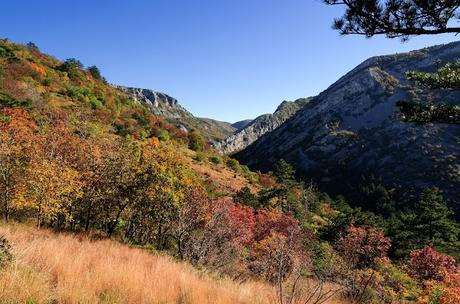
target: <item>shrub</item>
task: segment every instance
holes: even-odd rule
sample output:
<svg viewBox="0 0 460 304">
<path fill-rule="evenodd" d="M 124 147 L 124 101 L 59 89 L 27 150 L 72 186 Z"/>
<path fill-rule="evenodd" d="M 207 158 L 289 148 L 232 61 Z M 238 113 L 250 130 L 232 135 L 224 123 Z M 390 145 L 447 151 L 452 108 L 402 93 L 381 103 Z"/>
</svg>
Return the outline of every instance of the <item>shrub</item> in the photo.
<svg viewBox="0 0 460 304">
<path fill-rule="evenodd" d="M 166 142 L 169 141 L 170 137 L 169 132 L 165 130 L 163 130 L 158 134 L 157 138 L 161 140 L 160 141 Z"/>
<path fill-rule="evenodd" d="M 408 271 L 413 277 L 418 279 L 422 281 L 427 280 L 432 280 L 441 281 L 445 278 L 446 274 L 450 274 L 456 272 L 458 268 L 456 262 L 454 258 L 450 256 L 444 255 L 436 251 L 431 247 L 431 246 L 427 246 L 422 249 L 418 250 L 413 250 L 410 254 L 410 258 L 407 264 Z"/>
<path fill-rule="evenodd" d="M 380 260 L 377 264 L 377 270 L 379 274 L 381 288 L 379 288 L 381 298 L 387 302 L 392 303 L 404 303 L 417 300 L 416 299 L 420 296 L 421 292 L 417 282 L 401 269 L 394 265 L 390 262 L 385 260 Z"/>
<path fill-rule="evenodd" d="M 235 193 L 233 197 L 234 202 L 244 205 L 252 207 L 256 209 L 259 207 L 259 201 L 257 195 L 252 193 L 250 188 L 246 186 L 245 186 Z"/>
<path fill-rule="evenodd" d="M 13 257 L 12 253 L 11 252 L 11 245 L 7 239 L 2 236 L 0 236 L 0 268 L 2 268 L 6 266 L 12 261 Z"/>
<path fill-rule="evenodd" d="M 0 57 L 7 58 L 14 58 L 15 56 L 14 52 L 13 51 L 9 46 L 5 45 L 1 45 L 0 48 Z"/>
<path fill-rule="evenodd" d="M 445 284 L 441 301 L 442 304 L 451 304 L 460 303 L 460 271 L 457 272 L 452 274 L 448 273 L 446 274 L 445 279 Z"/>
<path fill-rule="evenodd" d="M 438 283 L 437 285 L 434 285 L 430 291 L 429 295 L 428 296 L 428 303 L 431 304 L 441 304 L 442 294 L 443 296 L 443 292 L 442 285 L 441 287 Z M 453 302 L 456 303 L 458 302 Z"/>
<path fill-rule="evenodd" d="M 33 42 L 28 42 L 26 45 L 29 50 L 38 51 L 39 51 L 39 49 L 37 45 Z"/>
<path fill-rule="evenodd" d="M 70 78 L 82 78 L 81 71 L 84 67 L 82 63 L 78 60 L 74 58 L 69 58 L 64 61 L 58 68 L 60 71 L 67 72 Z"/>
<path fill-rule="evenodd" d="M 208 158 L 210 162 L 212 162 L 213 164 L 217 164 L 216 165 L 221 163 L 221 159 L 217 156 L 213 155 L 214 156 L 211 156 Z"/>
<path fill-rule="evenodd" d="M 232 158 L 230 158 L 226 161 L 226 165 L 231 169 L 237 173 L 238 173 L 242 170 L 241 169 L 239 165 L 238 161 Z"/>
<path fill-rule="evenodd" d="M 196 153 L 196 154 L 194 158 L 195 161 L 201 162 L 205 159 L 205 155 L 203 153 L 200 152 Z"/>
<path fill-rule="evenodd" d="M 353 224 L 347 230 L 347 235 L 339 240 L 338 249 L 340 250 L 347 261 L 356 267 L 361 268 L 365 268 L 374 265 L 377 258 L 387 258 L 387 253 L 391 245 L 390 239 L 386 238 L 382 232 L 372 227 L 368 226 L 355 227 Z"/>
<path fill-rule="evenodd" d="M 103 108 L 103 104 L 100 100 L 93 96 L 90 96 L 89 99 L 89 103 L 92 109 L 94 110 Z"/>
<path fill-rule="evenodd" d="M 90 74 L 91 74 L 93 78 L 98 80 L 102 80 L 103 78 L 99 69 L 97 66 L 93 65 L 87 69 Z"/>
<path fill-rule="evenodd" d="M 83 69 L 84 66 L 83 65 L 80 61 L 74 58 L 69 58 L 68 60 L 67 58 L 64 62 L 60 67 L 61 70 L 64 71 L 68 72 L 72 70 L 73 69 Z"/>
<path fill-rule="evenodd" d="M 66 95 L 70 97 L 71 98 L 76 99 L 82 102 L 86 101 L 87 99 L 91 94 L 90 89 L 85 87 L 68 87 L 66 93 Z"/>
<path fill-rule="evenodd" d="M 31 100 L 27 99 L 28 100 L 20 100 L 14 97 L 8 93 L 1 90 L 1 87 L 0 90 L 0 107 L 4 107 L 3 106 L 12 108 L 16 107 L 20 107 L 25 109 L 29 109 L 32 108 L 32 104 Z"/>
<path fill-rule="evenodd" d="M 205 148 L 205 140 L 203 136 L 197 131 L 196 130 L 192 130 L 189 134 L 189 148 L 192 150 L 199 152 L 204 150 Z"/>
</svg>

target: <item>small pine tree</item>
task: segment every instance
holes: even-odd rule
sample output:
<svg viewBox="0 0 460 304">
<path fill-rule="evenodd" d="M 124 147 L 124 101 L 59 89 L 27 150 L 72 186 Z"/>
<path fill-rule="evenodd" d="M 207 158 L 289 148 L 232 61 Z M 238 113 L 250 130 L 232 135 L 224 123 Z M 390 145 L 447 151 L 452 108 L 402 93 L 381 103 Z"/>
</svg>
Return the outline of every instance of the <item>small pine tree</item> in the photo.
<svg viewBox="0 0 460 304">
<path fill-rule="evenodd" d="M 442 245 L 448 243 L 457 241 L 460 230 L 458 224 L 450 218 L 453 213 L 443 200 L 442 196 L 438 188 L 432 187 L 424 190 L 421 195 L 419 203 L 415 211 L 417 216 L 416 219 L 415 227 L 420 245 L 427 245 L 431 244 L 436 245 Z"/>
<path fill-rule="evenodd" d="M 26 45 L 29 50 L 32 50 L 39 51 L 39 49 L 37 45 L 33 42 L 28 42 Z"/>
<path fill-rule="evenodd" d="M 242 188 L 237 192 L 235 194 L 233 197 L 234 202 L 255 208 L 255 209 L 259 207 L 260 204 L 257 195 L 252 193 L 249 187 L 246 186 Z"/>
<path fill-rule="evenodd" d="M 295 181 L 295 171 L 293 167 L 287 162 L 283 159 L 279 159 L 274 166 L 274 171 L 273 173 L 279 183 L 288 184 L 290 184 Z"/>
<path fill-rule="evenodd" d="M 64 61 L 65 62 L 61 65 L 61 69 L 64 71 L 69 71 L 73 69 L 83 69 L 84 65 L 78 60 L 74 58 L 69 58 Z"/>
<path fill-rule="evenodd" d="M 97 66 L 94 65 L 87 68 L 88 71 L 92 76 L 95 79 L 99 80 L 103 80 L 103 78 L 99 69 Z"/>
</svg>

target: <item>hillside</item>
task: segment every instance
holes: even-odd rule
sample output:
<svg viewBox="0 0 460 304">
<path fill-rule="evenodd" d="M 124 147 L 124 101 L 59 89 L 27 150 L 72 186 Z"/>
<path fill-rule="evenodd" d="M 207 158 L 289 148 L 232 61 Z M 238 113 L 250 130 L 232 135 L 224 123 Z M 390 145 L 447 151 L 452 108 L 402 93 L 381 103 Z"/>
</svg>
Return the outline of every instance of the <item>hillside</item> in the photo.
<svg viewBox="0 0 460 304">
<path fill-rule="evenodd" d="M 176 99 L 165 94 L 146 89 L 136 88 L 130 88 L 122 86 L 118 86 L 116 87 L 127 93 L 130 98 L 148 107 L 153 114 L 163 117 L 177 127 L 184 131 L 189 131 L 195 129 L 199 131 L 211 141 L 221 140 L 233 133 L 237 129 L 230 124 L 231 123 L 222 122 L 207 118 L 200 118 L 196 117 L 178 103 Z"/>
<path fill-rule="evenodd" d="M 264 114 L 249 122 L 243 121 L 245 123 L 244 127 L 238 128 L 238 132 L 215 144 L 214 143 L 215 148 L 225 154 L 231 154 L 244 149 L 263 135 L 274 130 L 292 116 L 301 108 L 309 102 L 310 98 L 303 98 L 295 101 L 285 101 L 280 104 L 273 114 Z"/>
<path fill-rule="evenodd" d="M 246 119 L 248 120 L 244 120 L 233 123 L 232 126 L 238 130 L 242 129 L 247 126 L 247 125 L 253 121 L 253 119 Z"/>
<path fill-rule="evenodd" d="M 423 187 L 434 186 L 441 188 L 445 196 L 451 199 L 451 203 L 459 209 L 458 198 L 460 194 L 460 159 L 460 126 L 441 124 L 418 125 L 404 122 L 395 103 L 401 100 L 414 99 L 428 104 L 443 101 L 450 101 L 455 104 L 459 103 L 459 95 L 452 91 L 430 91 L 417 87 L 405 79 L 405 73 L 410 70 L 432 71 L 441 63 L 458 60 L 460 56 L 460 42 L 420 50 L 409 53 L 377 57 L 369 59 L 344 76 L 299 111 L 280 127 L 261 138 L 236 156 L 239 160 L 254 169 L 270 170 L 277 159 L 283 158 L 295 166 L 301 176 L 314 179 L 322 188 L 336 194 L 344 194 L 372 209 L 372 201 L 364 202 L 366 197 L 359 197 L 359 188 L 367 183 L 381 183 L 396 197 L 404 195 L 410 199 Z"/>
</svg>

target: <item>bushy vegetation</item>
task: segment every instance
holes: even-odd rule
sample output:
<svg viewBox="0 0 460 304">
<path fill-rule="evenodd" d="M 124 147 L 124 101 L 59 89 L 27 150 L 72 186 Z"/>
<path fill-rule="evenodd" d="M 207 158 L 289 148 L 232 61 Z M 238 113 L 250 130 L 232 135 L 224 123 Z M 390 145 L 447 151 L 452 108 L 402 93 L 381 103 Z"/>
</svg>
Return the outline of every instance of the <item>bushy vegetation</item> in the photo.
<svg viewBox="0 0 460 304">
<path fill-rule="evenodd" d="M 0 269 L 6 267 L 13 260 L 13 256 L 11 250 L 11 245 L 10 243 L 4 236 L 0 235 Z"/>
</svg>

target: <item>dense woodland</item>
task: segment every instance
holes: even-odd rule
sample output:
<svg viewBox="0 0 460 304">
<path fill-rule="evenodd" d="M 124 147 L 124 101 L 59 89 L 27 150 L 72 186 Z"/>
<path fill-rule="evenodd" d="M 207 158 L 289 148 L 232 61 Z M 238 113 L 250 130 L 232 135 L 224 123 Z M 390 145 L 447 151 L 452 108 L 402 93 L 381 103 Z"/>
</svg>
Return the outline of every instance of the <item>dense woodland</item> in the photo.
<svg viewBox="0 0 460 304">
<path fill-rule="evenodd" d="M 460 247 L 458 240 L 459 227 L 437 188 L 426 188 L 415 207 L 397 211 L 390 194 L 382 186 L 370 183 L 362 188 L 363 196 L 372 201 L 373 212 L 354 207 L 360 204 L 348 202 L 340 196 L 332 198 L 318 191 L 314 184 L 296 180 L 294 168 L 282 159 L 277 162 L 271 175 L 251 172 L 235 160 L 216 154 L 197 131 L 185 133 L 161 119 L 150 114 L 147 108 L 127 98 L 125 94 L 105 82 L 97 66 L 86 68 L 77 60 L 71 58 L 63 62 L 44 54 L 32 43 L 25 45 L 14 44 L 5 39 L 0 41 L 0 210 L 5 222 L 24 222 L 37 227 L 88 234 L 96 238 L 112 238 L 127 244 L 158 252 L 164 252 L 201 268 L 207 269 L 241 282 L 250 279 L 264 280 L 277 287 L 279 303 L 321 303 L 333 296 L 339 295 L 354 303 L 460 303 L 460 269 L 456 261 Z M 189 149 L 196 151 L 194 162 L 210 166 L 222 163 L 239 175 L 244 175 L 251 185 L 233 193 L 220 193 L 212 189 L 189 166 L 183 151 Z M 5 268 L 13 258 L 7 239 L 2 238 L 0 244 L 0 265 Z M 333 284 L 334 289 L 322 289 L 326 283 Z"/>
</svg>

